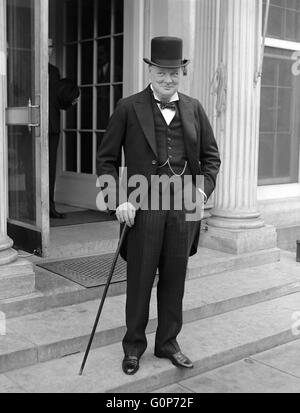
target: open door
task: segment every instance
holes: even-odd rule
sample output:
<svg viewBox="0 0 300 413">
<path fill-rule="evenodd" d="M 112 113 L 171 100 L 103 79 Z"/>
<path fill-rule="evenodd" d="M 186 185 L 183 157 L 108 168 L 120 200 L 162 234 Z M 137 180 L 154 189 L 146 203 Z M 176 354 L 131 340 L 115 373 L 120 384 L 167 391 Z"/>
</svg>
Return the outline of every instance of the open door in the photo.
<svg viewBox="0 0 300 413">
<path fill-rule="evenodd" d="M 8 153 L 8 234 L 14 241 L 15 247 L 41 255 L 47 255 L 47 250 L 49 239 L 48 137 L 48 0 L 6 0 L 7 28 L 7 106 L 6 114 Z"/>
</svg>

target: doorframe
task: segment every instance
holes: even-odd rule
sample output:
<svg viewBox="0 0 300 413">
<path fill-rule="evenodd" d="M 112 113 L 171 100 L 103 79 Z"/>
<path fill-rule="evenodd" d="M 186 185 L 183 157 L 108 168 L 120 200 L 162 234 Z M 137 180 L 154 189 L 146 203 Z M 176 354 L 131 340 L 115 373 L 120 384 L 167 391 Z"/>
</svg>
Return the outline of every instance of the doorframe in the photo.
<svg viewBox="0 0 300 413">
<path fill-rule="evenodd" d="M 40 15 L 35 17 L 40 21 L 38 26 L 39 30 L 38 36 L 36 36 L 41 43 L 38 48 L 40 55 L 40 74 L 39 72 L 40 80 L 40 137 L 41 141 L 40 145 L 41 155 L 36 159 L 40 159 L 41 163 L 41 209 L 41 218 L 42 220 L 41 225 L 43 252 L 43 256 L 49 256 L 50 238 L 49 198 L 49 167 L 48 132 L 49 124 L 48 120 L 49 116 L 49 86 L 48 66 L 49 58 L 48 51 L 49 21 L 49 0 L 44 0 L 40 2 L 39 11 Z M 46 84 L 46 88 L 42 86 Z M 46 170 L 42 170 L 46 167 Z"/>
<path fill-rule="evenodd" d="M 34 25 L 35 37 L 34 41 L 35 59 L 35 89 L 38 93 L 34 97 L 33 105 L 40 105 L 40 125 L 36 128 L 35 137 L 35 153 L 36 171 L 39 171 L 41 176 L 36 175 L 36 194 L 35 199 L 37 206 L 36 228 L 39 228 L 40 233 L 43 257 L 48 255 L 50 238 L 49 201 L 49 179 L 48 156 L 48 96 L 49 92 L 48 87 L 48 14 L 49 10 L 48 5 L 49 0 L 34 0 Z M 0 108 L 1 113 L 4 117 L 4 126 L 0 125 L 1 129 L 0 138 L 0 147 L 4 147 L 5 183 L 5 218 L 1 217 L 1 219 L 5 219 L 5 224 L 7 225 L 9 207 L 8 202 L 8 128 L 6 124 L 7 92 L 7 51 L 5 48 L 0 57 L 0 73 L 5 71 L 3 107 Z M 7 0 L 5 0 L 1 6 L 2 8 L 4 25 L 1 24 L 0 34 L 6 45 L 7 13 Z M 33 229 L 30 225 L 14 220 L 10 220 L 11 226 L 18 226 L 21 232 L 27 230 Z M 5 142 L 1 142 L 2 138 Z"/>
<path fill-rule="evenodd" d="M 6 37 L 6 1 L 0 3 L 0 83 L 0 144 L 0 187 L 4 189 L 1 190 L 1 196 L 3 193 L 4 198 L 0 199 L 0 236 L 2 233 L 6 234 L 8 207 L 8 152 L 6 119 L 6 115 L 5 110 L 7 106 L 7 51 L 6 46 L 7 42 Z"/>
</svg>

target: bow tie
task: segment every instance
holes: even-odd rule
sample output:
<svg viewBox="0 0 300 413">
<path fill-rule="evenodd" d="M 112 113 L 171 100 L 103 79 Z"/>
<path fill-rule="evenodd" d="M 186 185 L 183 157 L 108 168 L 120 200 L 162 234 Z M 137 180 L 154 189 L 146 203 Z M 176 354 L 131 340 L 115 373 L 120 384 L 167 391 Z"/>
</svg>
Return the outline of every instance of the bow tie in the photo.
<svg viewBox="0 0 300 413">
<path fill-rule="evenodd" d="M 162 102 L 158 100 L 155 99 L 155 102 L 159 104 L 161 109 L 163 110 L 164 109 L 168 109 L 176 111 L 176 107 L 175 102 Z"/>
</svg>

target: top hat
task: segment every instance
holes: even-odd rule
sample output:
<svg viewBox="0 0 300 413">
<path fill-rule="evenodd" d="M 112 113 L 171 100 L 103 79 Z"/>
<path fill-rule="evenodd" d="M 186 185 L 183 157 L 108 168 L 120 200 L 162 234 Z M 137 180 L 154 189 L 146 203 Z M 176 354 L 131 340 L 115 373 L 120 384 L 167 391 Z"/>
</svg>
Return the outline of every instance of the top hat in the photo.
<svg viewBox="0 0 300 413">
<path fill-rule="evenodd" d="M 152 39 L 151 44 L 151 60 L 144 58 L 143 60 L 148 64 L 160 67 L 167 68 L 175 68 L 184 67 L 191 61 L 187 60 L 182 60 L 182 39 L 175 37 L 165 36 L 163 37 L 156 37 Z"/>
<path fill-rule="evenodd" d="M 57 95 L 59 103 L 59 105 L 61 109 L 65 109 L 69 108 L 72 104 L 73 101 L 79 97 L 80 93 L 80 91 L 78 87 L 75 82 L 74 83 L 71 79 L 65 78 L 59 80 L 57 88 Z"/>
</svg>

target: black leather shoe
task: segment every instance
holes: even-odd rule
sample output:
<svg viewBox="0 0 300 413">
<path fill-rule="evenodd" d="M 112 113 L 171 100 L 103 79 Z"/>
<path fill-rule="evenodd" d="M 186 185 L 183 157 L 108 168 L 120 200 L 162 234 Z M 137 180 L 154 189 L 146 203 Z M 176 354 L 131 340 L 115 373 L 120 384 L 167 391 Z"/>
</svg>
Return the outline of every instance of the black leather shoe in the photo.
<svg viewBox="0 0 300 413">
<path fill-rule="evenodd" d="M 62 213 L 60 213 L 55 210 L 50 210 L 50 218 L 61 219 L 67 218 L 66 217 L 66 215 Z"/>
<path fill-rule="evenodd" d="M 176 353 L 169 353 L 165 352 L 155 351 L 155 356 L 159 358 L 166 358 L 170 360 L 176 367 L 185 368 L 194 368 L 193 364 L 190 359 L 186 356 L 180 351 Z"/>
<path fill-rule="evenodd" d="M 122 363 L 122 368 L 125 374 L 132 375 L 136 373 L 138 371 L 139 367 L 139 358 L 136 356 L 126 356 L 125 354 L 125 356 Z"/>
</svg>

